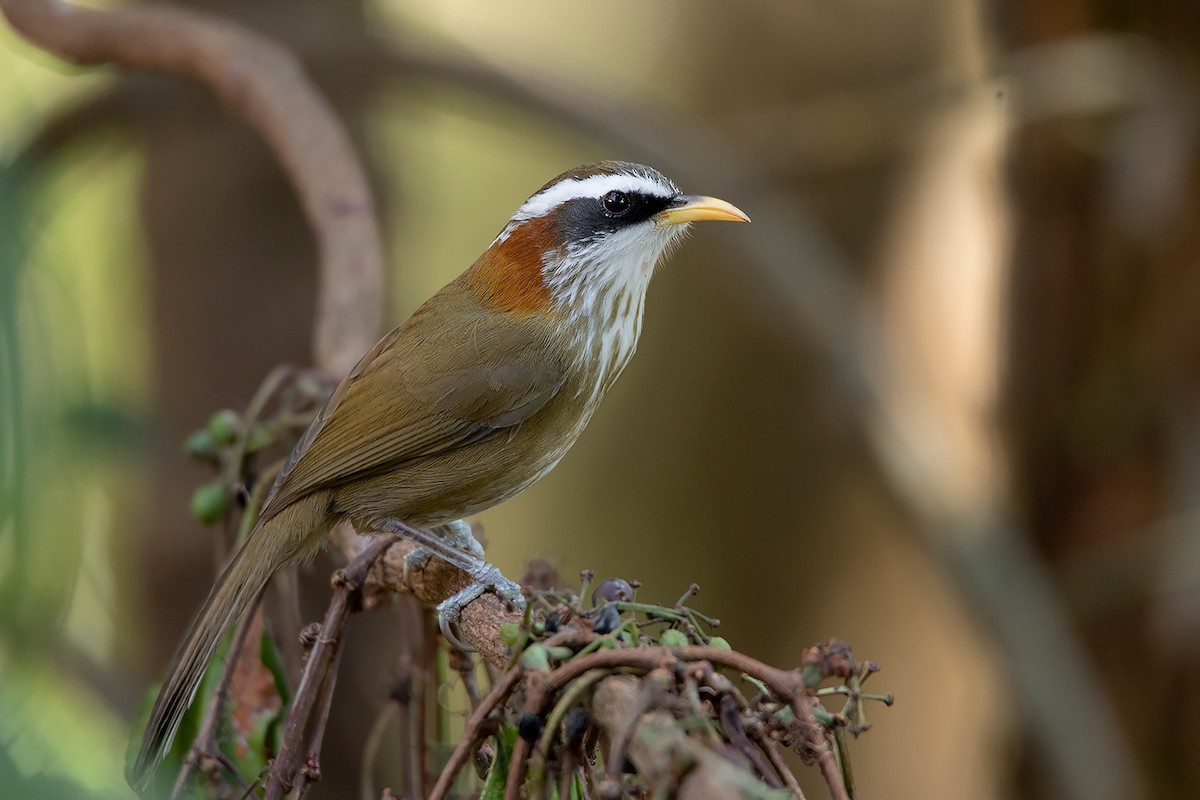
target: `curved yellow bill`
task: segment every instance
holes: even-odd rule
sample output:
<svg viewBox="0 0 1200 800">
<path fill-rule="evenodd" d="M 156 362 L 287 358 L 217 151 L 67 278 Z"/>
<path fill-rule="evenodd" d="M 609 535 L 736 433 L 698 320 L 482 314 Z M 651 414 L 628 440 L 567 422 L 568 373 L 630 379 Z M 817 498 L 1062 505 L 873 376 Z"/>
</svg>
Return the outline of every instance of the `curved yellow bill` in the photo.
<svg viewBox="0 0 1200 800">
<path fill-rule="evenodd" d="M 714 197 L 694 195 L 690 196 L 681 196 L 675 199 L 669 207 L 654 216 L 659 225 L 667 225 L 706 220 L 744 222 L 750 222 L 750 218 L 743 212 L 732 204 Z"/>
</svg>

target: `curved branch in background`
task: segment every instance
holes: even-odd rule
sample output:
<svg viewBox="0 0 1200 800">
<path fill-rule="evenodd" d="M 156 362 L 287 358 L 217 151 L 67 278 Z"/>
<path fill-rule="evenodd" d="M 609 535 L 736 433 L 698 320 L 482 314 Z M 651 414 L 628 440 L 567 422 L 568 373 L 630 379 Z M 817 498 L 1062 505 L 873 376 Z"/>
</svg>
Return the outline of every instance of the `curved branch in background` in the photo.
<svg viewBox="0 0 1200 800">
<path fill-rule="evenodd" d="M 280 44 L 227 21 L 176 8 L 137 7 L 100 11 L 48 0 L 0 0 L 0 10 L 14 29 L 36 45 L 76 65 L 112 64 L 134 70 L 162 72 L 191 79 L 206 87 L 261 134 L 291 180 L 320 245 L 318 312 L 314 327 L 315 366 L 335 377 L 345 374 L 378 340 L 383 301 L 383 259 L 380 231 L 365 172 L 337 115 L 304 73 L 299 60 Z M 394 560 L 412 548 L 402 544 L 391 547 L 374 585 L 379 592 L 402 591 L 434 606 L 471 583 L 465 572 L 435 558 L 404 576 Z M 485 594 L 463 609 L 461 637 L 495 665 L 503 664 L 504 654 L 498 638 L 499 625 L 519 618 L 492 594 Z M 124 105 L 120 88 L 50 122 L 23 155 L 44 156 L 90 123 L 117 117 Z M 332 533 L 331 542 L 351 561 L 368 543 L 343 523 Z"/>
<path fill-rule="evenodd" d="M 78 66 L 109 64 L 130 69 L 168 73 L 198 81 L 261 134 L 286 171 L 318 240 L 320 255 L 320 286 L 314 344 L 316 365 L 335 375 L 345 374 L 378 338 L 382 310 L 383 254 L 374 205 L 365 174 L 346 133 L 328 102 L 315 89 L 296 58 L 277 43 L 226 21 L 176 8 L 134 7 L 100 11 L 47 0 L 0 0 L 0 9 L 15 30 L 36 45 Z"/>
</svg>

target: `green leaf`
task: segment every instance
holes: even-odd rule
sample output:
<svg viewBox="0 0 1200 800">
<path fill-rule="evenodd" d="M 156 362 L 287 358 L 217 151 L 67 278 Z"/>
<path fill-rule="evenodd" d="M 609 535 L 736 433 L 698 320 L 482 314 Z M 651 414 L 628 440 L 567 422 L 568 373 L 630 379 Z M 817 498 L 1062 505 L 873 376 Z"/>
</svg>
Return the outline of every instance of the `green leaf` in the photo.
<svg viewBox="0 0 1200 800">
<path fill-rule="evenodd" d="M 291 698 L 291 694 L 286 673 L 286 668 L 281 654 L 276 646 L 274 640 L 265 630 L 261 638 L 260 650 L 261 659 L 263 664 L 273 676 L 276 690 L 280 697 L 283 706 L 287 706 Z"/>
<path fill-rule="evenodd" d="M 264 631 L 260 647 L 261 661 L 273 677 L 276 690 L 281 700 L 280 711 L 271 717 L 264 738 L 265 752 L 278 753 L 281 742 L 281 735 L 285 712 L 292 697 L 282 656 L 271 636 Z"/>
<path fill-rule="evenodd" d="M 503 725 L 495 737 L 497 748 L 496 756 L 491 766 L 481 795 L 479 800 L 503 800 L 507 778 L 512 758 L 512 751 L 518 736 L 517 728 L 512 725 Z"/>
</svg>

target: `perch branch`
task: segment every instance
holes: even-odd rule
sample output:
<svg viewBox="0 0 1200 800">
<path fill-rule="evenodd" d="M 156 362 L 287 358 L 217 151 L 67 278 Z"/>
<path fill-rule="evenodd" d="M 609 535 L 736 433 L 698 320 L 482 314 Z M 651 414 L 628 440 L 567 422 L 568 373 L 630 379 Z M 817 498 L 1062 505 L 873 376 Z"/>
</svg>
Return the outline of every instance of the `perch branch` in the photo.
<svg viewBox="0 0 1200 800">
<path fill-rule="evenodd" d="M 394 593 L 409 594 L 428 606 L 438 604 L 471 584 L 471 579 L 464 571 L 438 558 L 429 559 L 420 569 L 410 569 L 406 577 L 404 566 L 404 558 L 418 546 L 406 539 L 399 539 L 391 544 L 374 563 L 366 579 L 363 591 L 364 608 L 370 609 L 388 602 Z M 488 592 L 468 604 L 460 614 L 458 625 L 460 638 L 475 649 L 483 660 L 496 667 L 505 668 L 509 655 L 508 647 L 498 636 L 501 624 L 520 623 L 523 615 L 493 593 Z M 348 526 L 338 526 L 331 535 L 335 546 L 349 558 L 353 558 L 374 540 L 370 537 L 357 536 Z"/>
</svg>

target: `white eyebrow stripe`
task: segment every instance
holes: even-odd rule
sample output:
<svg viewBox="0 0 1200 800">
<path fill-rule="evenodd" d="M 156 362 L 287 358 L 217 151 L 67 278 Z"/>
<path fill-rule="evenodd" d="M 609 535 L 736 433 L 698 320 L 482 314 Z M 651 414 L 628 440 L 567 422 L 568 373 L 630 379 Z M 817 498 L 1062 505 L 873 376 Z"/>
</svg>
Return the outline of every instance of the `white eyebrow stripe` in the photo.
<svg viewBox="0 0 1200 800">
<path fill-rule="evenodd" d="M 678 193 L 676 189 L 646 176 L 633 174 L 602 174 L 580 179 L 569 179 L 561 181 L 533 196 L 522 205 L 512 217 L 512 221 L 522 221 L 543 216 L 559 205 L 568 201 L 587 197 L 598 198 L 610 191 L 634 192 L 661 197 L 671 197 Z"/>
</svg>

